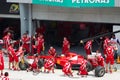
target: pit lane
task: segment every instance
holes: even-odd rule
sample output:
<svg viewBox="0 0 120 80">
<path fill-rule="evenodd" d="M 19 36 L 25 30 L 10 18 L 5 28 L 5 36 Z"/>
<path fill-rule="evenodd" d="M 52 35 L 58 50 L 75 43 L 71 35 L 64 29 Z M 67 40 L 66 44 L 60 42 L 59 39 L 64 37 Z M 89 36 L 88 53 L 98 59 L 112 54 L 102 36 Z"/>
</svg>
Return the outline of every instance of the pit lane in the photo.
<svg viewBox="0 0 120 80">
<path fill-rule="evenodd" d="M 64 76 L 61 69 L 55 69 L 55 73 L 54 74 L 52 73 L 44 73 L 42 72 L 36 75 L 33 75 L 33 72 L 21 71 L 16 71 L 8 70 L 8 58 L 6 57 L 4 57 L 5 63 L 5 68 L 4 73 L 5 71 L 9 72 L 9 76 L 10 80 L 118 80 L 119 79 L 120 71 L 120 64 L 116 64 L 116 66 L 118 69 L 118 71 L 116 72 L 111 73 L 113 74 L 107 73 L 102 77 L 96 77 L 94 76 L 94 72 L 93 71 L 89 72 L 89 75 L 87 77 L 81 78 L 81 76 L 77 75 L 77 71 L 75 70 L 73 70 L 73 75 L 75 76 L 71 77 Z M 42 70 L 43 72 L 43 67 Z"/>
</svg>

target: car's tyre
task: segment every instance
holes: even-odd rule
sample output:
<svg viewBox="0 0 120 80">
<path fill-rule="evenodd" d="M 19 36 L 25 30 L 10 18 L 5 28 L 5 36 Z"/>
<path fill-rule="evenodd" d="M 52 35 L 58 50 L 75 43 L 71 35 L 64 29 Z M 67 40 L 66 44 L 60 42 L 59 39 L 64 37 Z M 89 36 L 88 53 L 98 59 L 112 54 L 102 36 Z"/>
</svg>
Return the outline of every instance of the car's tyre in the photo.
<svg viewBox="0 0 120 80">
<path fill-rule="evenodd" d="M 88 72 L 93 70 L 92 64 L 88 61 L 87 62 L 86 68 Z"/>
<path fill-rule="evenodd" d="M 116 72 L 117 71 L 117 67 L 113 67 L 113 71 Z"/>
<path fill-rule="evenodd" d="M 105 72 L 105 68 L 100 66 L 99 66 L 95 68 L 95 75 L 96 77 L 100 77 L 104 76 Z"/>
<path fill-rule="evenodd" d="M 43 59 L 39 59 L 38 63 L 38 67 L 41 68 L 44 66 L 44 60 Z"/>
<path fill-rule="evenodd" d="M 53 66 L 57 69 L 62 69 L 62 66 L 58 64 L 56 64 Z"/>
<path fill-rule="evenodd" d="M 20 60 L 19 64 L 19 68 L 22 70 L 26 70 L 29 66 L 28 63 L 22 63 Z"/>
</svg>

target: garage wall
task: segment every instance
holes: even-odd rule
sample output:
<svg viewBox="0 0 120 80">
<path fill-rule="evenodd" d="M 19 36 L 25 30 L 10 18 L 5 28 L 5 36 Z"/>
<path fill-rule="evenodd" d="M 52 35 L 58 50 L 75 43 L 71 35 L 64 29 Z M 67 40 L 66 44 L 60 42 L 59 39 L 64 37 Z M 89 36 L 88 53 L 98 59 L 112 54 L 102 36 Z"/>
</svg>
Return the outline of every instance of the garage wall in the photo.
<svg viewBox="0 0 120 80">
<path fill-rule="evenodd" d="M 32 8 L 33 15 L 33 19 L 49 20 L 55 20 L 70 21 L 78 21 L 93 22 L 99 22 L 114 23 L 120 23 L 120 8 L 115 7 L 117 8 L 71 8 L 55 7 L 45 6 L 37 5 L 33 5 Z"/>
<path fill-rule="evenodd" d="M 115 5 L 116 7 L 120 7 L 120 0 L 115 0 Z"/>
</svg>

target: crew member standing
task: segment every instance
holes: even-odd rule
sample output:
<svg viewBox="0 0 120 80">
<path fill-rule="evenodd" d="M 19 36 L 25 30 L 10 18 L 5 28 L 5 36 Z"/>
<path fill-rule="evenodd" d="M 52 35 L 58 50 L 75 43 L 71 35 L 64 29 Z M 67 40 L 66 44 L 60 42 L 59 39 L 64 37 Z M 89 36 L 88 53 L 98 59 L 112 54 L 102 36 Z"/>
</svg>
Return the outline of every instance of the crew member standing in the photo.
<svg viewBox="0 0 120 80">
<path fill-rule="evenodd" d="M 3 37 L 4 47 L 6 50 L 10 44 L 11 38 L 11 33 L 9 32 Z"/>
<path fill-rule="evenodd" d="M 12 42 L 8 49 L 9 59 L 9 69 L 11 69 L 11 64 L 12 62 L 12 67 L 15 71 L 16 70 L 18 61 L 19 61 L 16 53 L 13 47 L 14 47 L 14 44 Z"/>
<path fill-rule="evenodd" d="M 113 43 L 116 48 L 116 50 L 114 50 L 114 59 L 117 59 L 118 53 L 118 47 L 120 46 L 120 42 L 118 38 L 116 38 L 115 34 L 113 34 L 111 39 L 111 43 L 112 41 Z"/>
<path fill-rule="evenodd" d="M 22 47 L 24 46 L 20 46 L 17 52 L 15 52 L 16 57 L 15 68 L 16 70 L 20 70 L 19 67 L 19 57 L 21 61 L 22 57 L 22 55 L 23 57 L 26 50 Z"/>
<path fill-rule="evenodd" d="M 106 35 L 103 43 L 103 51 L 105 55 L 106 53 L 106 47 L 107 49 L 109 42 L 110 44 L 110 40 Z"/>
<path fill-rule="evenodd" d="M 37 49 L 37 53 L 40 54 L 42 52 L 40 51 L 44 51 L 44 39 L 42 34 L 38 34 L 36 47 Z"/>
<path fill-rule="evenodd" d="M 0 67 L 1 75 L 0 76 L 3 76 L 4 64 L 3 53 L 1 49 L 0 51 Z"/>
<path fill-rule="evenodd" d="M 13 54 L 15 53 L 13 48 L 14 46 L 14 44 L 10 44 L 8 48 L 8 52 L 9 62 L 9 69 L 11 70 L 13 67 L 14 69 L 14 55 Z M 12 68 L 11 67 L 12 65 Z"/>
<path fill-rule="evenodd" d="M 108 72 L 108 68 L 111 70 L 109 70 L 111 74 L 112 72 L 112 68 L 114 64 L 114 47 L 110 45 L 112 44 L 109 43 L 105 50 L 106 50 L 105 59 L 106 57 L 106 72 Z M 108 64 L 110 64 L 110 67 L 108 67 Z"/>
<path fill-rule="evenodd" d="M 92 40 L 88 40 L 90 41 L 87 41 L 84 47 L 85 50 L 87 55 L 90 55 L 92 50 Z"/>
<path fill-rule="evenodd" d="M 70 44 L 67 38 L 65 37 L 64 37 L 62 49 L 62 54 L 68 55 L 66 54 L 69 52 L 70 48 Z"/>
<path fill-rule="evenodd" d="M 22 42 L 23 48 L 25 48 L 27 53 L 31 52 L 30 51 L 29 45 L 30 41 L 30 37 L 26 34 L 28 33 L 24 33 L 21 40 Z"/>
</svg>

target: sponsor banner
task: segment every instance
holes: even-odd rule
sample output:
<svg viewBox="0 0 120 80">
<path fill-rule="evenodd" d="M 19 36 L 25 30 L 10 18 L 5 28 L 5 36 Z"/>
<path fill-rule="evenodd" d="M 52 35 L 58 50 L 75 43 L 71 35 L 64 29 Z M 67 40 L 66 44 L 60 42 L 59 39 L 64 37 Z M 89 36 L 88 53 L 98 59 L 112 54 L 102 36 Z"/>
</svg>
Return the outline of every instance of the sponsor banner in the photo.
<svg viewBox="0 0 120 80">
<path fill-rule="evenodd" d="M 51 6 L 55 6 L 68 7 L 74 7 L 78 8 L 83 7 L 114 7 L 115 5 L 115 1 L 113 0 L 32 0 L 33 5 L 34 4 L 38 4 Z"/>
<path fill-rule="evenodd" d="M 19 4 L 15 3 L 7 3 L 6 0 L 0 0 L 0 14 L 19 14 Z"/>
</svg>

